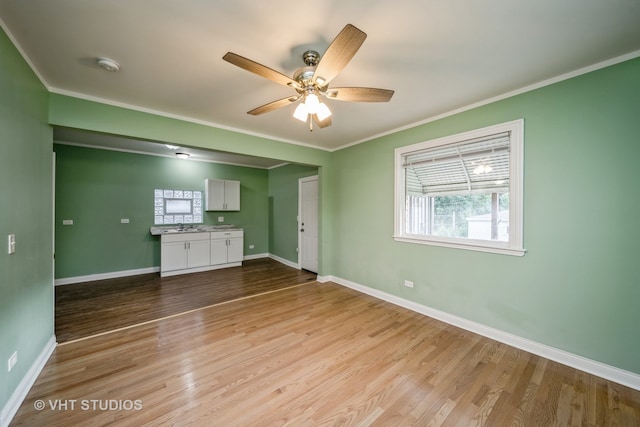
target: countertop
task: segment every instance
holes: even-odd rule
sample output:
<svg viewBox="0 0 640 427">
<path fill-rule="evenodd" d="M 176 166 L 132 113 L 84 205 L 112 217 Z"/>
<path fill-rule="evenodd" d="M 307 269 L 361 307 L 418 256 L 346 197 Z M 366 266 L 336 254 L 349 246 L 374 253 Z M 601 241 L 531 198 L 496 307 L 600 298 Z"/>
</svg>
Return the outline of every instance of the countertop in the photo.
<svg viewBox="0 0 640 427">
<path fill-rule="evenodd" d="M 173 234 L 190 233 L 208 232 L 223 231 L 235 231 L 243 229 L 234 225 L 205 225 L 203 224 L 197 225 L 188 225 L 180 227 L 176 226 L 160 226 L 150 227 L 150 233 L 153 235 Z"/>
</svg>

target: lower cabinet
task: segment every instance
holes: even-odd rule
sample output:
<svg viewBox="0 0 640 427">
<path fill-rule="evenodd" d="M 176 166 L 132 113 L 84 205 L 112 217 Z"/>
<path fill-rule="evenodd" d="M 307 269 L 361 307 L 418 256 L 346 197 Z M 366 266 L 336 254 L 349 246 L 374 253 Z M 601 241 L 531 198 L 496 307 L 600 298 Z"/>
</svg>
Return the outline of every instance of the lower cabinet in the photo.
<svg viewBox="0 0 640 427">
<path fill-rule="evenodd" d="M 216 232 L 186 233 L 167 235 L 161 235 L 161 261 L 160 272 L 162 277 L 187 273 L 241 265 L 243 258 L 243 230 L 235 230 L 234 231 Z"/>
<path fill-rule="evenodd" d="M 239 230 L 233 230 L 235 231 L 215 232 L 211 232 L 210 259 L 211 265 L 215 265 L 241 262 L 243 258 L 243 231 Z"/>
</svg>

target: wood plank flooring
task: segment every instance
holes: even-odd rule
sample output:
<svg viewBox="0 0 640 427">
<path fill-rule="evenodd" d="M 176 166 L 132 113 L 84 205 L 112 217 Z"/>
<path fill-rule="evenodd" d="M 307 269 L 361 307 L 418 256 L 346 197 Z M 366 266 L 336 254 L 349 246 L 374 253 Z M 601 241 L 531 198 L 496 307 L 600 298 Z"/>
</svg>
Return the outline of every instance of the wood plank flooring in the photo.
<svg viewBox="0 0 640 427">
<path fill-rule="evenodd" d="M 226 301 L 275 290 L 314 280 L 316 275 L 310 272 L 289 267 L 268 258 L 243 261 L 243 266 L 216 270 L 198 273 L 161 278 L 158 273 L 60 286 L 55 287 L 55 330 L 57 341 L 61 343 L 181 313 Z"/>
<path fill-rule="evenodd" d="M 58 346 L 10 425 L 15 426 L 165 426 L 574 426 L 640 426 L 640 392 L 567 367 L 331 283 L 310 282 L 281 290 L 209 307 L 130 328 Z"/>
</svg>

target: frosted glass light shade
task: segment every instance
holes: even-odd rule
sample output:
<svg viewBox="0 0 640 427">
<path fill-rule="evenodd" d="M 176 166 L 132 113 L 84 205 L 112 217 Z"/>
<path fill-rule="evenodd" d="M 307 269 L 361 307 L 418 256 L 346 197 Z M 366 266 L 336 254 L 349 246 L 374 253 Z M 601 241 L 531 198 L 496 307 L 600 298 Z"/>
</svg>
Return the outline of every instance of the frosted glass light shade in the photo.
<svg viewBox="0 0 640 427">
<path fill-rule="evenodd" d="M 304 103 L 300 103 L 295 110 L 293 114 L 293 117 L 303 122 L 307 120 L 308 113 L 308 109 L 306 105 Z"/>
</svg>

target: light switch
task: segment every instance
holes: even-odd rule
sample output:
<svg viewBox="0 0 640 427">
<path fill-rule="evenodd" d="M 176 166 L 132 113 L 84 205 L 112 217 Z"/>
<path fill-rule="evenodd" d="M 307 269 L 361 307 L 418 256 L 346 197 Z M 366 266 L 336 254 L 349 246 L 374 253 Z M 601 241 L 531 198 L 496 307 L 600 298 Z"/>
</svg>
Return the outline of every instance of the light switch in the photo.
<svg viewBox="0 0 640 427">
<path fill-rule="evenodd" d="M 123 224 L 127 224 L 129 223 L 129 219 L 128 218 L 124 218 L 119 221 Z"/>
<path fill-rule="evenodd" d="M 223 216 L 219 216 L 218 218 L 218 222 L 224 222 L 224 218 Z"/>
<path fill-rule="evenodd" d="M 73 220 L 63 220 L 62 223 L 64 225 L 73 225 Z"/>
<path fill-rule="evenodd" d="M 15 249 L 16 243 L 15 236 L 14 234 L 10 234 L 9 236 L 8 234 L 8 254 L 12 254 L 15 253 Z"/>
</svg>

